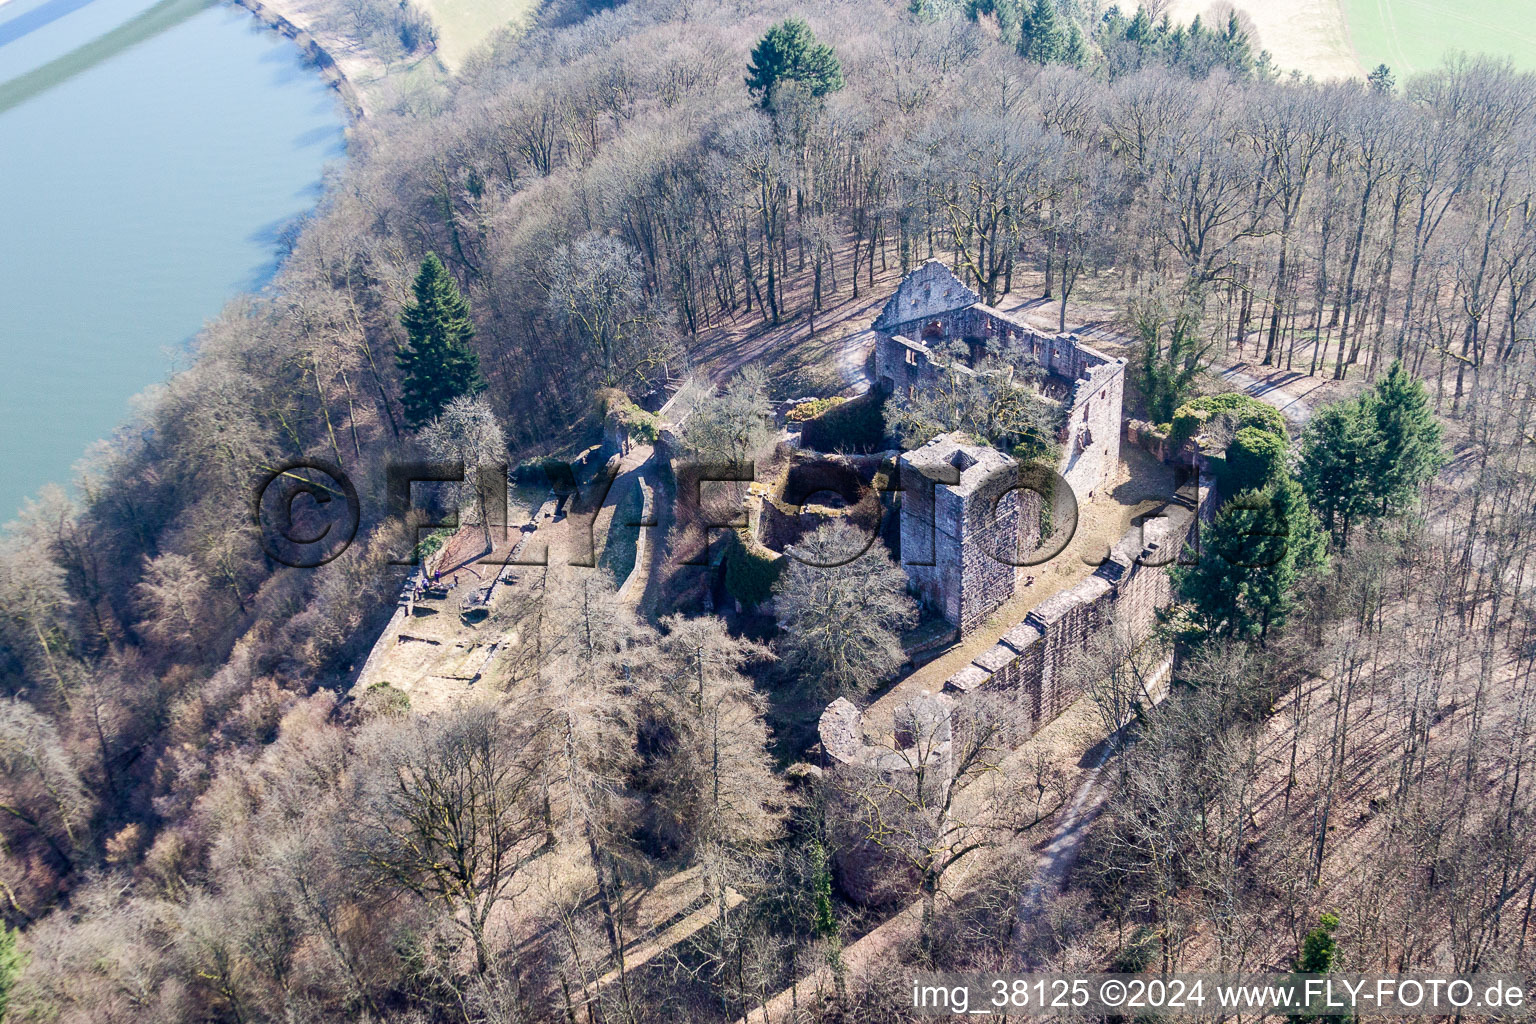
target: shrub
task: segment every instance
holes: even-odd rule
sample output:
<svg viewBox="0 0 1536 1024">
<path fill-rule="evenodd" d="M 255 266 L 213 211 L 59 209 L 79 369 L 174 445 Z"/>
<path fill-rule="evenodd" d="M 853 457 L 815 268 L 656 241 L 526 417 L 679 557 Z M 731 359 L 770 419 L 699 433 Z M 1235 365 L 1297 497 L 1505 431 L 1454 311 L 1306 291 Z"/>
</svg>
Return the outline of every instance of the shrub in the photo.
<svg viewBox="0 0 1536 1024">
<path fill-rule="evenodd" d="M 830 397 L 826 398 L 818 398 L 796 404 L 786 414 L 786 419 L 790 422 L 804 422 L 822 415 L 847 401 L 845 397 Z"/>
<path fill-rule="evenodd" d="M 438 552 L 457 530 L 450 527 L 444 527 L 433 531 L 420 539 L 416 547 L 413 560 L 419 562 L 429 558 Z"/>
<path fill-rule="evenodd" d="M 1116 973 L 1140 973 L 1152 964 L 1158 953 L 1159 937 L 1144 925 L 1137 927 L 1130 938 L 1110 962 L 1110 969 Z"/>
<path fill-rule="evenodd" d="M 360 699 L 360 704 L 365 714 L 370 717 L 402 715 L 409 711 L 411 703 L 409 694 L 386 681 L 379 681 L 370 685 Z"/>
<path fill-rule="evenodd" d="M 1229 496 L 1249 490 L 1262 490 L 1287 471 L 1289 442 L 1284 435 L 1253 427 L 1242 427 L 1236 434 L 1225 455 L 1225 465 L 1218 475 L 1222 491 Z"/>
<path fill-rule="evenodd" d="M 513 482 L 535 485 L 553 486 L 556 482 L 574 478 L 574 470 L 568 461 L 548 456 L 543 456 L 530 459 L 518 464 L 512 472 Z"/>
<path fill-rule="evenodd" d="M 1198 435 L 1208 421 L 1218 416 L 1224 416 L 1231 424 L 1234 430 L 1251 427 L 1286 437 L 1286 421 L 1279 411 L 1251 396 L 1236 391 L 1192 399 L 1178 407 L 1171 422 L 1169 443 L 1177 446 Z"/>
<path fill-rule="evenodd" d="M 654 443 L 659 435 L 660 421 L 655 415 L 642 409 L 631 400 L 625 392 L 615 388 L 604 388 L 595 393 L 601 415 L 606 423 L 617 425 L 632 439 L 647 443 Z"/>
</svg>

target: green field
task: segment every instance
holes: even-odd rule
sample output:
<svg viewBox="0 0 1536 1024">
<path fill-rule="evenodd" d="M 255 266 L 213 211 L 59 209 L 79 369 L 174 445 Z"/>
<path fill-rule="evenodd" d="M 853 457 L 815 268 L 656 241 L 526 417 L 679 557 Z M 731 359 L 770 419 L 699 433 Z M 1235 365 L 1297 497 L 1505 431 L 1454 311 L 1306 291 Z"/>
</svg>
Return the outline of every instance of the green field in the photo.
<svg viewBox="0 0 1536 1024">
<path fill-rule="evenodd" d="M 458 70 L 469 53 L 505 25 L 526 23 L 538 5 L 536 0 L 423 0 L 423 5 L 440 31 L 438 55 L 451 70 Z"/>
<path fill-rule="evenodd" d="M 1400 83 L 1411 73 L 1429 70 L 1439 65 L 1443 57 L 1454 51 L 1510 58 L 1522 70 L 1536 70 L 1536 27 L 1530 0 L 1343 0 L 1351 39 L 1361 65 L 1368 70 L 1383 62 L 1392 68 Z"/>
</svg>

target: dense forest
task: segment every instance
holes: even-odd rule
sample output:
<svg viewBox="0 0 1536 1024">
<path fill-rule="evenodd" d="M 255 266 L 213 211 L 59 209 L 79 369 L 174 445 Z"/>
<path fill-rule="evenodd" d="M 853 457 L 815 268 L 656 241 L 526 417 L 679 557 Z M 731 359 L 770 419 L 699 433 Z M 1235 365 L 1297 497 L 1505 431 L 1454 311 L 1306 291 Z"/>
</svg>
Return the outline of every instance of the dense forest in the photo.
<svg viewBox="0 0 1536 1024">
<path fill-rule="evenodd" d="M 984 296 L 1048 295 L 1064 328 L 1092 306 L 1141 339 L 1143 411 L 1184 400 L 1198 364 L 1234 355 L 1366 389 L 1308 428 L 1294 486 L 1271 466 L 1259 482 L 1319 511 L 1311 551 L 1241 628 L 1201 603 L 1199 573 L 1185 581 L 1183 683 L 1116 762 L 1109 804 L 1086 848 L 1081 882 L 1026 921 L 1017 912 L 1021 879 L 1004 871 L 934 909 L 918 948 L 891 950 L 898 962 L 968 970 L 1028 960 L 1072 967 L 1285 964 L 1321 928 L 1333 963 L 1364 969 L 1529 967 L 1536 896 L 1536 834 L 1529 780 L 1536 748 L 1536 469 L 1536 78 L 1467 59 L 1414 79 L 1318 84 L 1277 70 L 1235 13 L 1190 26 L 1073 3 L 983 4 L 636 0 L 606 9 L 552 4 L 532 29 L 487 46 L 444 91 L 419 91 L 351 128 L 351 158 L 298 232 L 271 289 L 233 302 L 198 336 L 193 363 L 143 399 L 140 415 L 94 454 L 72 497 L 53 489 L 29 504 L 0 547 L 0 989 L 8 1021 L 737 1020 L 873 924 L 834 896 L 827 868 L 838 809 L 773 759 L 759 680 L 776 653 L 709 618 L 639 621 L 579 572 L 550 587 L 517 699 L 433 716 L 404 715 L 345 689 L 400 586 L 404 525 L 387 515 L 386 463 L 444 447 L 450 392 L 477 398 L 514 460 L 567 451 L 593 429 L 602 388 L 645 400 L 685 375 L 736 369 L 704 355 L 718 333 L 803 339 L 838 298 L 882 299 L 895 275 L 937 257 Z M 250 515 L 251 486 L 273 467 L 304 457 L 341 465 L 362 492 L 358 541 L 321 569 L 291 569 L 268 557 Z M 681 869 L 744 901 L 675 954 L 628 972 L 622 957 L 626 892 Z M 1368 463 L 1404 432 L 1384 409 L 1442 420 L 1449 463 L 1421 453 L 1404 481 L 1354 480 L 1325 461 L 1354 444 Z M 841 975 L 820 1020 L 898 1020 L 897 993 Z M 1113 728 L 1126 724 L 1120 651 L 1106 651 L 1093 699 Z M 451 354 L 459 385 L 427 395 L 406 339 Z M 455 836 L 420 839 L 441 791 L 478 804 Z M 759 381 L 763 401 L 835 389 L 813 375 Z M 574 896 L 539 865 L 569 850 L 586 873 Z M 456 324 L 450 338 L 412 329 L 412 313 L 435 301 Z M 1032 809 L 1055 807 L 1061 780 L 1040 778 Z M 535 902 L 550 911 L 533 926 L 514 911 Z"/>
</svg>

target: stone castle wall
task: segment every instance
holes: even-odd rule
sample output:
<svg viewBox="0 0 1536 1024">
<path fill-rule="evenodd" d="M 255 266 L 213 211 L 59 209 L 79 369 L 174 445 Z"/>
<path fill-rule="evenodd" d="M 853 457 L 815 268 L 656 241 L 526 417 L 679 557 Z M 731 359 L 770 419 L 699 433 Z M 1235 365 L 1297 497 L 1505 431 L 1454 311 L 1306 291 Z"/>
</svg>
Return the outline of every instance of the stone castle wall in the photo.
<svg viewBox="0 0 1536 1024">
<path fill-rule="evenodd" d="M 1021 535 L 1039 538 L 1039 500 L 1030 506 L 1021 501 L 1020 492 L 1005 490 L 1012 477 L 1013 459 L 987 446 L 969 444 L 956 435 L 944 435 L 901 455 L 899 466 L 903 491 L 900 518 L 902 565 L 919 597 L 966 633 L 1015 593 L 1016 573 L 1009 557 L 1019 549 Z M 1033 524 L 1021 524 L 1024 512 L 1033 512 Z"/>
<path fill-rule="evenodd" d="M 1200 524 L 1212 516 L 1218 499 L 1209 476 L 1203 474 L 1197 486 L 1186 487 L 1162 514 L 1130 529 L 1092 576 L 1042 602 L 998 641 L 944 681 L 941 694 L 922 693 L 895 712 L 895 737 L 890 747 L 871 744 L 863 735 L 861 710 L 842 697 L 827 707 L 819 723 L 823 761 L 839 788 L 873 773 L 888 787 L 914 785 L 918 766 L 949 769 L 951 729 L 944 728 L 939 718 L 964 714 L 964 696 L 983 688 L 1015 690 L 1026 721 L 1020 737 L 1030 737 L 1056 718 L 1082 695 L 1084 682 L 1073 668 L 1107 627 L 1126 628 L 1139 637 L 1151 631 L 1157 612 L 1174 598 L 1168 570 L 1187 543 L 1198 550 Z M 868 905 L 909 889 L 913 879 L 904 872 L 904 864 L 865 839 L 853 834 L 837 847 L 836 864 L 840 886 L 856 901 Z M 947 786 L 949 770 L 931 773 Z"/>
<path fill-rule="evenodd" d="M 966 342 L 974 354 L 979 348 L 1026 354 L 1047 374 L 1046 389 L 1066 394 L 1066 422 L 1060 438 L 1062 452 L 1057 469 L 1083 501 L 1090 500 L 1101 487 L 1112 485 L 1118 473 L 1125 360 L 1109 356 L 1083 344 L 1076 334 L 1046 334 L 1006 313 L 986 305 L 941 264 L 930 262 L 906 277 L 873 325 L 876 336 L 874 363 L 876 381 L 886 392 L 916 394 L 938 385 L 948 374 L 973 372 L 964 363 L 948 358 L 943 349 L 955 342 Z"/>
<path fill-rule="evenodd" d="M 1074 667 L 1097 637 L 1112 624 L 1141 637 L 1151 632 L 1158 611 L 1173 602 L 1172 585 L 1168 570 L 1187 545 L 1198 550 L 1200 523 L 1209 521 L 1218 499 L 1210 477 L 1202 474 L 1198 486 L 1187 486 L 1160 514 L 1132 527 L 1111 550 L 1105 563 L 1087 578 L 1042 602 L 998 641 L 944 681 L 943 692 L 958 698 L 984 687 L 1022 690 L 1029 736 L 1057 717 L 1083 694 Z M 823 753 L 831 766 L 852 763 L 868 764 L 874 755 L 861 738 L 859 711 L 846 700 L 833 703 L 822 719 Z"/>
<path fill-rule="evenodd" d="M 1151 632 L 1158 611 L 1171 603 L 1173 594 L 1167 567 L 1175 563 L 1186 545 L 1198 548 L 1200 524 L 1214 514 L 1215 492 L 1209 477 L 1202 477 L 1198 486 L 1180 491 L 1180 499 L 1166 507 L 1162 516 L 1132 527 L 1111 551 L 1108 560 L 1088 578 L 1042 602 L 997 643 L 944 681 L 944 691 L 960 695 L 982 687 L 1022 689 L 1031 715 L 1030 734 L 1052 720 L 1083 694 L 1072 667 L 1111 622 L 1139 637 Z"/>
</svg>

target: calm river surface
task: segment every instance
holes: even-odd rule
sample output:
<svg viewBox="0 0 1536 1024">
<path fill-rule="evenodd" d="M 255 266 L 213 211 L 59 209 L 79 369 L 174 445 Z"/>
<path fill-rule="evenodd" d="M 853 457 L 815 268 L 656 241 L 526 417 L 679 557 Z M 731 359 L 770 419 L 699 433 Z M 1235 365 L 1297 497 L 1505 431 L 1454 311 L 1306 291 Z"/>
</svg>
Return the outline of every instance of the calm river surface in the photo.
<svg viewBox="0 0 1536 1024">
<path fill-rule="evenodd" d="M 69 483 L 72 466 L 92 442 L 107 437 L 129 417 L 131 397 L 187 363 L 190 337 L 237 292 L 261 287 L 274 271 L 280 231 L 317 202 L 323 166 L 344 157 L 343 113 L 334 93 L 299 58 L 297 49 L 236 6 L 189 0 L 0 0 L 0 521 L 10 519 L 26 497 L 48 482 Z"/>
</svg>

